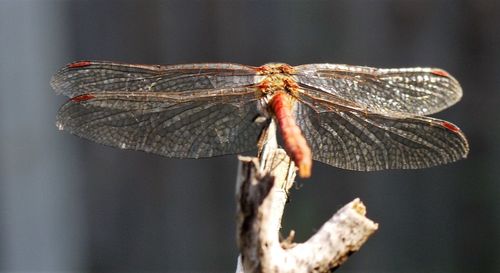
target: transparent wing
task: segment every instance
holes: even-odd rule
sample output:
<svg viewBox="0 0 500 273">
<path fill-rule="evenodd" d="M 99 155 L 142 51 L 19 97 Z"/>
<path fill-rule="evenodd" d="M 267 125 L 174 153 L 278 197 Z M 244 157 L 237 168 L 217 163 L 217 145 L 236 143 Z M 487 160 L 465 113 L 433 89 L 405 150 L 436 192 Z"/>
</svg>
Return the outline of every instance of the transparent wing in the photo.
<svg viewBox="0 0 500 273">
<path fill-rule="evenodd" d="M 255 149 L 261 130 L 269 123 L 265 122 L 256 123 L 255 119 L 259 114 L 253 87 L 227 90 L 218 90 L 217 92 L 225 91 L 230 96 L 198 96 L 194 98 L 187 96 L 175 96 L 165 93 L 132 93 L 118 92 L 92 93 L 79 96 L 68 101 L 60 110 L 57 117 L 57 124 L 60 129 L 99 143 L 124 149 L 139 150 L 153 153 L 169 157 L 188 158 L 210 157 L 220 155 L 238 153 Z"/>
<path fill-rule="evenodd" d="M 168 66 L 154 65 L 125 64 L 101 61 L 78 61 L 70 64 L 58 71 L 51 79 L 51 85 L 57 93 L 72 97 L 88 93 L 105 91 L 154 92 L 165 92 L 174 91 L 214 89 L 247 86 L 258 83 L 263 77 L 256 74 L 254 67 L 235 64 L 223 63 L 190 64 L 180 65 L 172 65 Z"/>
<path fill-rule="evenodd" d="M 413 169 L 424 168 L 452 162 L 465 157 L 469 151 L 467 140 L 459 128 L 448 122 L 427 117 L 411 116 L 386 116 L 372 113 L 368 113 L 326 103 L 313 105 L 304 99 L 306 103 L 298 103 L 295 109 L 298 123 L 312 149 L 314 159 L 343 169 L 366 171 L 388 169 Z"/>
<path fill-rule="evenodd" d="M 419 115 L 426 115 L 441 111 L 457 102 L 462 97 L 462 90 L 457 80 L 446 72 L 436 68 L 420 68 L 380 69 L 368 67 L 331 64 L 309 64 L 295 67 L 296 73 L 295 77 L 300 86 L 305 90 L 312 89 L 328 93 L 355 104 L 359 108 L 381 113 L 394 112 Z"/>
</svg>

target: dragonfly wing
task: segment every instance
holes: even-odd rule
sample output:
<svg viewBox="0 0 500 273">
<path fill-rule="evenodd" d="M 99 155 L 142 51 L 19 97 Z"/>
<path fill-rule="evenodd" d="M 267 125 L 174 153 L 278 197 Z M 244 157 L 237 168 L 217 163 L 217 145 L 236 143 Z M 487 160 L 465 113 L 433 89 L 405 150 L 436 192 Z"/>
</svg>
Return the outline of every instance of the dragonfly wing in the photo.
<svg viewBox="0 0 500 273">
<path fill-rule="evenodd" d="M 352 170 L 366 171 L 388 169 L 413 169 L 424 168 L 447 163 L 466 157 L 468 150 L 468 143 L 462 132 L 454 125 L 448 122 L 428 117 L 408 116 L 390 117 L 379 114 L 367 113 L 347 108 L 333 108 L 329 106 L 319 111 L 303 103 L 298 103 L 295 110 L 299 127 L 301 128 L 313 152 L 313 159 L 341 168 Z"/>
<path fill-rule="evenodd" d="M 248 86 L 259 82 L 263 76 L 256 75 L 255 67 L 225 63 L 216 63 L 173 65 L 168 66 L 154 65 L 125 64 L 101 61 L 80 61 L 68 65 L 60 70 L 52 77 L 51 84 L 56 93 L 72 97 L 88 93 L 107 91 L 152 92 L 175 92 L 189 90 L 200 90 Z"/>
<path fill-rule="evenodd" d="M 310 64 L 295 67 L 296 71 L 296 80 L 304 89 L 308 88 L 328 93 L 358 105 L 358 107 L 374 112 L 384 113 L 389 112 L 395 112 L 418 115 L 426 115 L 438 112 L 456 103 L 462 97 L 462 90 L 457 80 L 446 72 L 436 68 L 421 68 L 381 69 L 359 66 L 328 64 Z"/>
<path fill-rule="evenodd" d="M 251 150 L 256 148 L 259 135 L 268 122 L 255 122 L 259 114 L 253 87 L 220 91 L 232 92 L 232 96 L 209 96 L 193 98 L 184 96 L 172 96 L 167 93 L 148 93 L 106 92 L 85 94 L 71 99 L 60 109 L 57 119 L 59 128 L 70 132 L 81 137 L 106 145 L 127 149 L 145 151 L 169 157 L 184 158 L 198 158 L 237 153 Z"/>
</svg>

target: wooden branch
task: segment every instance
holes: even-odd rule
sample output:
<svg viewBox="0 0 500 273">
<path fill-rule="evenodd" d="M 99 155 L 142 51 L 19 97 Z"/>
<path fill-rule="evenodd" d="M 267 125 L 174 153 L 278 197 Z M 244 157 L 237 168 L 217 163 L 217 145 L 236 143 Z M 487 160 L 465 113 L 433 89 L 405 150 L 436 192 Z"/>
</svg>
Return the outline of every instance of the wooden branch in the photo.
<svg viewBox="0 0 500 273">
<path fill-rule="evenodd" d="M 378 225 L 365 217 L 366 210 L 360 200 L 356 199 L 346 205 L 321 227 L 319 231 L 304 243 L 293 244 L 293 233 L 281 243 L 279 239 L 279 231 L 281 227 L 281 220 L 288 195 L 288 190 L 293 184 L 295 176 L 295 167 L 283 149 L 277 149 L 276 141 L 269 138 L 261 154 L 260 165 L 258 158 L 248 157 L 240 157 L 240 165 L 238 173 L 237 188 L 238 211 L 237 222 L 237 230 L 238 246 L 241 254 L 238 260 L 237 273 L 269 273 L 329 272 L 342 264 L 353 253 L 357 251 L 373 232 L 377 229 Z"/>
</svg>

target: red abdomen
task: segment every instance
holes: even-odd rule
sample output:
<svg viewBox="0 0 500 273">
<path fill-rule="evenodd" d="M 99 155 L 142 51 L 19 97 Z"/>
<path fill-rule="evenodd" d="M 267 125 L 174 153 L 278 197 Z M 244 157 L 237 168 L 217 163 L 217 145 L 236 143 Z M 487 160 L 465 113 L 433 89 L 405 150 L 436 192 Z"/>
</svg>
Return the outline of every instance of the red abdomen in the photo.
<svg viewBox="0 0 500 273">
<path fill-rule="evenodd" d="M 299 170 L 299 176 L 303 178 L 310 177 L 312 164 L 312 153 L 300 129 L 297 125 L 292 111 L 293 107 L 293 98 L 289 95 L 283 92 L 279 92 L 274 95 L 269 104 L 274 114 L 284 142 L 285 149 Z"/>
</svg>

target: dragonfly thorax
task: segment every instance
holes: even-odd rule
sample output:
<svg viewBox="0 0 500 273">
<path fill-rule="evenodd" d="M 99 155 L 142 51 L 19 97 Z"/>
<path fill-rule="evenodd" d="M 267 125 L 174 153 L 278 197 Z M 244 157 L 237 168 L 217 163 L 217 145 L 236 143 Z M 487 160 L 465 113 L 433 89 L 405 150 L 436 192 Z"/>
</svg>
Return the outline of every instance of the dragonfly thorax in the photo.
<svg viewBox="0 0 500 273">
<path fill-rule="evenodd" d="M 296 96 L 298 91 L 299 86 L 293 76 L 295 73 L 295 69 L 291 66 L 287 64 L 281 63 L 270 63 L 259 67 L 258 69 L 258 73 L 265 76 L 258 86 L 262 93 L 266 95 L 272 95 L 278 92 L 285 92 L 291 94 L 292 96 Z"/>
</svg>

